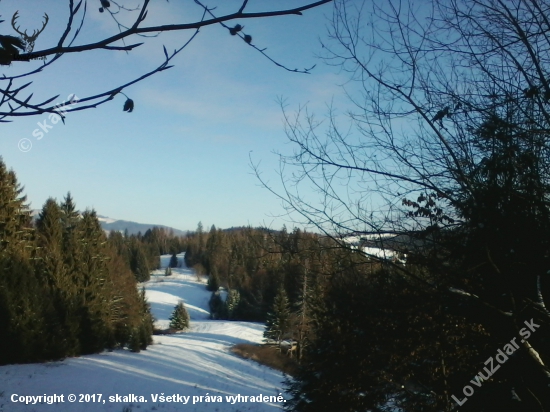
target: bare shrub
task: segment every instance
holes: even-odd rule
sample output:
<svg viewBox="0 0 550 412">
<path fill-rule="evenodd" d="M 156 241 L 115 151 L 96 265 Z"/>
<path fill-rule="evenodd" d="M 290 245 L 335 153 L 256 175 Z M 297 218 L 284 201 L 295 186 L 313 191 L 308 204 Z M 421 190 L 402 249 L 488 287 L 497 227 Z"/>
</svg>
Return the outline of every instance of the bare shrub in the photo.
<svg viewBox="0 0 550 412">
<path fill-rule="evenodd" d="M 247 344 L 242 343 L 236 345 L 231 348 L 231 352 L 243 358 L 253 360 L 261 364 L 280 371 L 293 376 L 297 370 L 298 364 L 296 360 L 288 357 L 278 351 L 276 346 L 272 346 Z"/>
</svg>

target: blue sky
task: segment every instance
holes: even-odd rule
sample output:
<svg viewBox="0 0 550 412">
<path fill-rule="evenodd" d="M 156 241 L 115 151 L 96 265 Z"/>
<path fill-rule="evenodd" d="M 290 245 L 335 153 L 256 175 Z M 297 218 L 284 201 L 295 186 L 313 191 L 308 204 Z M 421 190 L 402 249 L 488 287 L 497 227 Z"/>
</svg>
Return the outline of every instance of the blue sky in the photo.
<svg viewBox="0 0 550 412">
<path fill-rule="evenodd" d="M 347 79 L 315 56 L 322 52 L 319 39 L 324 37 L 332 8 L 330 4 L 300 15 L 241 22 L 257 46 L 265 47 L 272 58 L 294 69 L 317 65 L 310 75 L 291 73 L 277 67 L 220 26 L 207 27 L 175 60 L 175 67 L 124 90 L 135 102 L 135 111 L 129 114 L 121 111 L 125 98 L 119 95 L 113 101 L 93 110 L 67 114 L 66 125 L 56 123 L 39 141 L 32 133 L 48 116 L 22 118 L 1 126 L 0 153 L 7 165 L 15 170 L 34 208 L 40 208 L 49 196 L 60 199 L 70 190 L 80 209 L 95 208 L 99 214 L 114 218 L 166 225 L 185 230 L 195 228 L 198 221 L 208 226 L 267 225 L 278 229 L 289 218 L 274 217 L 285 213 L 279 201 L 259 184 L 249 165 L 249 153 L 255 162 L 260 162 L 264 177 L 276 185 L 278 160 L 273 151 L 288 153 L 293 151 L 285 136 L 279 98 L 285 99 L 291 111 L 307 104 L 309 109 L 323 115 L 329 101 L 344 102 L 340 85 Z M 80 97 L 106 90 L 150 70 L 162 61 L 164 44 L 169 51 L 184 43 L 190 32 L 164 33 L 132 52 L 96 51 L 65 56 L 34 79 L 33 90 L 37 98 L 60 94 L 59 103 L 73 93 Z M 0 27 L 11 34 L 10 18 L 19 9 L 21 29 L 39 27 L 43 12 L 49 13 L 50 22 L 36 43 L 35 50 L 51 46 L 57 39 L 67 15 L 67 3 L 58 0 L 32 1 L 3 0 L 0 9 L 4 22 Z M 152 2 L 147 24 L 190 20 L 197 11 L 191 3 L 157 1 Z M 102 38 L 117 30 L 109 16 L 98 12 L 99 1 L 88 0 L 88 15 L 80 41 Z M 4 74 L 15 73 L 28 67 L 28 62 L 1 68 Z M 224 0 L 217 12 L 236 10 L 240 2 Z M 250 11 L 273 5 L 269 0 L 251 0 Z M 28 153 L 18 150 L 18 143 L 23 137 L 31 140 L 32 148 Z M 307 1 L 279 1 L 278 6 L 302 4 Z"/>
</svg>

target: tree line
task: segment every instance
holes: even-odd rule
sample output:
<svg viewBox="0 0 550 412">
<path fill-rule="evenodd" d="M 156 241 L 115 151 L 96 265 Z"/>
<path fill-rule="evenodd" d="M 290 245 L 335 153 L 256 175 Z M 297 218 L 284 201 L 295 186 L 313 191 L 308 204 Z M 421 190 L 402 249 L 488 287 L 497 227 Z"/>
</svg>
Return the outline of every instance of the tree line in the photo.
<svg viewBox="0 0 550 412">
<path fill-rule="evenodd" d="M 312 266 L 320 266 L 322 260 L 327 260 L 325 249 L 318 243 L 323 241 L 316 235 L 296 229 L 289 233 L 285 228 L 279 231 L 275 231 L 257 228 L 243 228 L 228 230 L 222 230 L 212 226 L 209 232 L 205 232 L 200 222 L 196 231 L 185 237 L 185 264 L 208 276 L 207 288 L 216 294 L 221 285 L 228 293 L 228 305 L 232 307 L 226 314 L 213 310 L 213 316 L 232 319 L 264 321 L 278 291 L 281 286 L 287 288 L 292 304 L 299 302 L 303 282 L 306 276 L 306 260 L 310 260 Z M 316 253 L 320 254 L 318 258 L 309 258 Z"/>
<path fill-rule="evenodd" d="M 519 331 L 502 323 L 497 307 L 486 313 L 487 305 L 448 288 L 451 282 L 468 282 L 471 288 L 476 280 L 478 293 L 505 301 L 508 297 L 498 279 L 487 278 L 483 289 L 479 277 L 483 272 L 482 267 L 477 267 L 478 275 L 464 277 L 483 256 L 481 246 L 491 231 L 504 232 L 505 221 L 489 229 L 478 225 L 443 228 L 435 235 L 429 231 L 409 232 L 407 236 L 380 239 L 387 248 L 407 250 L 407 263 L 373 257 L 362 248 L 367 240 L 358 246 L 319 234 L 295 229 L 291 232 L 249 228 L 204 231 L 201 224 L 186 239 L 186 263 L 208 275 L 207 288 L 212 291 L 211 312 L 214 319 L 252 320 L 266 322 L 265 339 L 276 344 L 286 339 L 297 341 L 296 357 L 299 362 L 298 373 L 285 381 L 289 397 L 286 408 L 293 411 L 334 410 L 359 410 L 367 405 L 382 412 L 390 406 L 405 405 L 412 410 L 440 410 L 457 404 L 453 397 L 462 403 L 461 410 L 488 410 L 495 405 L 503 410 L 533 410 L 535 399 L 545 402 L 545 378 L 530 353 L 519 348 L 507 354 L 506 361 L 491 368 L 485 362 L 514 337 L 521 338 Z M 533 321 L 528 341 L 544 362 L 550 355 L 544 346 L 550 341 L 550 331 L 544 317 L 544 307 L 522 307 L 521 324 Z M 413 213 L 431 200 L 427 197 L 410 203 Z M 465 396 L 463 389 L 467 385 L 475 387 L 475 396 Z M 516 236 L 519 232 L 514 222 L 506 222 Z M 427 402 L 426 387 L 433 392 Z M 531 231 L 544 229 L 533 225 Z M 529 261 L 519 263 L 523 268 Z"/>
<path fill-rule="evenodd" d="M 212 291 L 210 302 L 211 318 L 216 319 L 245 320 L 267 322 L 265 337 L 278 343 L 285 339 L 298 341 L 298 358 L 302 357 L 315 334 L 314 325 L 326 303 L 331 281 L 335 273 L 362 267 L 362 273 L 371 273 L 380 269 L 381 264 L 370 259 L 356 249 L 340 249 L 330 238 L 296 228 L 290 232 L 284 227 L 280 230 L 247 227 L 228 230 L 222 230 L 212 226 L 209 232 L 205 232 L 200 222 L 196 230 L 185 238 L 185 263 L 199 272 L 208 275 L 207 289 Z"/>
<path fill-rule="evenodd" d="M 150 270 L 159 267 L 159 254 L 180 248 L 178 238 L 162 229 L 154 228 L 144 234 L 132 235 L 111 232 L 108 237 L 101 227 L 94 210 L 79 212 L 70 193 L 61 202 L 48 198 L 34 222 L 15 173 L 0 160 L 0 364 L 44 361 L 99 352 L 105 349 L 128 347 L 134 351 L 146 348 L 152 341 L 152 317 L 143 290 L 138 292 L 137 283 L 148 280 Z"/>
<path fill-rule="evenodd" d="M 129 235 L 126 230 L 124 234 L 118 231 L 111 231 L 108 236 L 108 240 L 131 269 L 137 281 L 142 282 L 149 280 L 151 271 L 160 267 L 160 255 L 170 254 L 174 256 L 185 249 L 183 237 L 175 236 L 172 230 L 156 227 L 147 230 L 143 235 L 139 232 L 134 235 Z"/>
</svg>

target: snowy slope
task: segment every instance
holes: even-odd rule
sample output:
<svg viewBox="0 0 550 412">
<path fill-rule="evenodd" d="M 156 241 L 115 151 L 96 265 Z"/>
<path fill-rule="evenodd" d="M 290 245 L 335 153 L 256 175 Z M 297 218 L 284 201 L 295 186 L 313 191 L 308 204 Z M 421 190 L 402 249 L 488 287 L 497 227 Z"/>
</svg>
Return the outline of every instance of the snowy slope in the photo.
<svg viewBox="0 0 550 412">
<path fill-rule="evenodd" d="M 191 331 L 182 333 L 154 337 L 155 344 L 138 354 L 120 350 L 44 364 L 0 366 L 0 412 L 83 411 L 143 412 L 156 411 L 168 412 L 183 411 L 215 411 L 219 412 L 270 411 L 280 410 L 282 402 L 242 402 L 228 402 L 227 396 L 241 395 L 252 396 L 277 396 L 281 391 L 282 374 L 248 360 L 238 358 L 229 352 L 229 348 L 236 342 L 261 342 L 263 328 L 262 324 L 208 320 L 208 306 L 209 292 L 205 291 L 204 282 L 199 282 L 189 269 L 173 269 L 173 275 L 165 279 L 163 270 L 154 271 L 151 281 L 144 283 L 148 298 L 159 327 L 164 328 L 168 326 L 168 318 L 177 302 L 183 298 L 191 317 Z M 34 405 L 12 402 L 12 397 L 48 395 L 64 395 L 63 402 L 52 405 L 42 402 Z M 80 394 L 102 394 L 101 402 L 78 402 Z M 154 401 L 154 395 L 161 396 L 180 395 L 180 402 L 161 402 L 159 397 Z M 128 395 L 143 396 L 144 402 L 121 398 Z M 68 402 L 68 394 L 74 394 L 78 397 L 75 403 Z M 223 402 L 206 402 L 206 394 L 212 397 Z M 170 256 L 162 256 L 161 263 L 167 265 Z M 117 401 L 116 395 L 121 395 L 120 402 L 110 402 L 109 397 Z"/>
</svg>

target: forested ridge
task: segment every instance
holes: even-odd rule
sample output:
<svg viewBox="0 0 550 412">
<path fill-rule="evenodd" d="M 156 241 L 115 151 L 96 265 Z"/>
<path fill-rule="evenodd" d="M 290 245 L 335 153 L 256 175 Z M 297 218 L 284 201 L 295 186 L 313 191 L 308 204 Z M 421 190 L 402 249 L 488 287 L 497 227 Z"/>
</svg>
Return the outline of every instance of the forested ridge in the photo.
<svg viewBox="0 0 550 412">
<path fill-rule="evenodd" d="M 283 288 L 288 292 L 290 304 L 294 307 L 300 306 L 308 293 L 322 286 L 324 276 L 328 274 L 336 264 L 341 264 L 348 252 L 340 250 L 330 250 L 331 241 L 316 234 L 307 232 L 297 228 L 290 232 L 284 227 L 280 230 L 270 230 L 259 228 L 234 228 L 230 230 L 217 229 L 214 224 L 208 232 L 204 231 L 200 222 L 196 231 L 185 237 L 185 263 L 196 271 L 208 275 L 208 283 L 207 288 L 215 294 L 221 286 L 228 291 L 228 305 L 233 308 L 228 312 L 214 312 L 212 316 L 230 319 L 265 321 L 279 290 Z"/>
<path fill-rule="evenodd" d="M 295 356 L 299 363 L 298 373 L 286 381 L 289 398 L 286 406 L 289 411 L 357 410 L 373 404 L 381 411 L 400 404 L 418 410 L 440 410 L 441 406 L 455 403 L 452 396 L 463 402 L 462 410 L 479 410 L 496 405 L 504 410 L 532 410 L 536 398 L 528 394 L 535 388 L 540 391 L 537 398 L 544 402 L 544 374 L 526 351 L 519 349 L 491 369 L 486 362 L 515 337 L 520 331 L 502 323 L 498 310 L 486 312 L 486 305 L 458 291 L 445 289 L 450 280 L 472 282 L 468 277 L 459 278 L 476 260 L 480 239 L 485 239 L 486 231 L 483 227 L 448 228 L 437 233 L 437 245 L 431 231 L 411 232 L 396 245 L 407 254 L 407 261 L 375 258 L 364 253 L 361 247 L 350 243 L 345 247 L 335 239 L 296 229 L 291 231 L 244 228 L 228 231 L 212 228 L 206 233 L 200 223 L 197 230 L 186 237 L 186 263 L 209 277 L 207 288 L 212 291 L 210 306 L 213 319 L 253 320 L 266 322 L 265 341 L 296 340 Z M 520 323 L 532 321 L 536 325 L 529 333 L 529 343 L 543 349 L 550 340 L 550 332 L 541 310 L 524 307 Z M 471 384 L 472 376 L 479 386 L 475 386 L 475 396 L 465 398 L 462 387 Z M 496 293 L 501 288 L 495 278 L 483 293 Z M 538 350 L 542 359 L 547 360 L 550 352 Z M 427 402 L 426 388 L 431 388 L 433 399 Z M 522 404 L 509 394 L 525 399 Z M 381 238 L 378 244 L 393 244 Z"/>
</svg>

